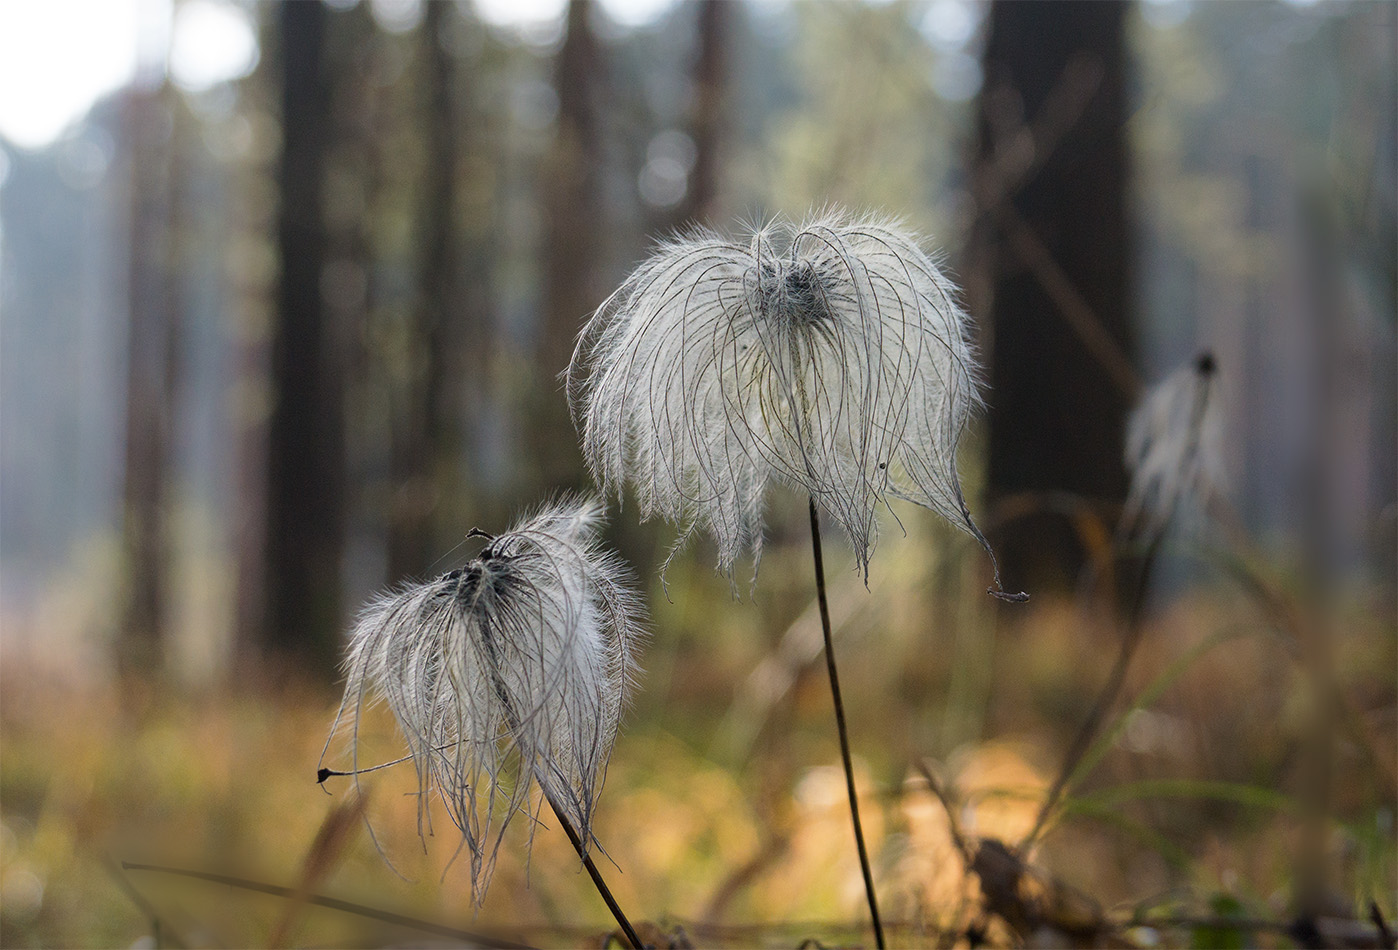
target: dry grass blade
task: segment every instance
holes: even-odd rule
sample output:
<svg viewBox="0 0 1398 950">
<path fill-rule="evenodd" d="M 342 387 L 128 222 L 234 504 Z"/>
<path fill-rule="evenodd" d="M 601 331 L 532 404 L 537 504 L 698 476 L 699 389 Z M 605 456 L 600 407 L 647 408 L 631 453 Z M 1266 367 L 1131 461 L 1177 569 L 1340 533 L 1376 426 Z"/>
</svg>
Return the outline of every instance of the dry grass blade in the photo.
<svg viewBox="0 0 1398 950">
<path fill-rule="evenodd" d="M 157 948 L 166 944 L 176 948 L 184 948 L 192 945 L 166 920 L 140 890 L 136 888 L 123 872 L 126 866 L 119 867 L 110 858 L 102 857 L 98 861 L 118 887 L 148 920 L 152 928 L 152 937 Z"/>
<path fill-rule="evenodd" d="M 269 935 L 268 946 L 274 948 L 286 946 L 298 917 L 305 907 L 309 896 L 320 886 L 343 858 L 346 849 L 361 825 L 369 797 L 367 790 L 360 795 L 346 800 L 333 807 L 324 820 L 304 859 L 301 876 L 294 893 Z"/>
<path fill-rule="evenodd" d="M 506 939 L 498 935 L 470 931 L 319 894 L 311 894 L 304 897 L 305 903 L 381 922 L 419 932 L 461 941 L 470 946 L 500 948 L 504 950 L 533 950 L 529 945 Z M 123 862 L 121 866 L 123 870 L 173 875 L 282 898 L 294 898 L 297 894 L 295 889 L 246 879 L 220 873 L 157 865 Z"/>
<path fill-rule="evenodd" d="M 974 860 L 974 850 L 970 845 L 962 830 L 956 809 L 947 790 L 926 762 L 919 760 L 916 764 L 916 768 L 926 781 L 929 789 L 941 805 L 948 819 L 948 827 L 954 844 L 963 857 L 969 868 Z"/>
</svg>

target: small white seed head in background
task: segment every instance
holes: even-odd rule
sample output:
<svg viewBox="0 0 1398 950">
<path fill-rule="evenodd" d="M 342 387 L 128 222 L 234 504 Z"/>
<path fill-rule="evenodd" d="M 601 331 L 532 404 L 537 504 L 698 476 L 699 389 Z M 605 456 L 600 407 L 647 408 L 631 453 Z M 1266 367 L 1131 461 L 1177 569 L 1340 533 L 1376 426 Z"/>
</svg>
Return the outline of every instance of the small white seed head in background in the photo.
<svg viewBox="0 0 1398 950">
<path fill-rule="evenodd" d="M 1124 457 L 1131 479 L 1119 532 L 1120 540 L 1137 539 L 1161 532 L 1173 518 L 1191 519 L 1201 515 L 1211 501 L 1224 495 L 1226 488 L 1223 443 L 1223 415 L 1218 394 L 1218 373 L 1212 354 L 1204 352 L 1150 389 L 1128 419 Z"/>
</svg>

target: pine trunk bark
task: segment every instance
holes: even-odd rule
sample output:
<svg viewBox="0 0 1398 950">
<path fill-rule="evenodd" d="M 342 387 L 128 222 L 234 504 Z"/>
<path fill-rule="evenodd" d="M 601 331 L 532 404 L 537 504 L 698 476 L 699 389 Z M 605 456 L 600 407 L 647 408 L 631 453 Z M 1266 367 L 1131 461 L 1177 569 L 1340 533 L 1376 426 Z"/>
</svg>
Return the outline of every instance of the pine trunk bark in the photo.
<svg viewBox="0 0 1398 950">
<path fill-rule="evenodd" d="M 424 70 L 421 87 L 426 159 L 418 213 L 420 262 L 411 341 L 414 357 L 401 412 L 395 423 L 390 467 L 395 489 L 388 538 L 388 571 L 391 581 L 423 574 L 432 559 L 433 515 L 437 509 L 442 483 L 439 470 L 446 460 L 444 450 L 450 415 L 444 401 L 444 372 L 454 323 L 459 319 L 453 285 L 456 240 L 453 225 L 456 202 L 455 173 L 457 146 L 453 94 L 454 72 L 452 60 L 444 45 L 447 16 L 455 15 L 450 3 L 428 3 L 420 33 Z"/>
<path fill-rule="evenodd" d="M 133 91 L 126 100 L 126 129 L 131 157 L 128 298 L 129 319 L 122 532 L 124 581 L 121 622 L 116 647 L 117 670 L 124 676 L 161 676 L 164 671 L 168 603 L 169 489 L 177 362 L 177 274 L 171 246 L 177 181 L 173 159 L 173 115 L 161 90 Z"/>
<path fill-rule="evenodd" d="M 589 22 L 593 9 L 589 0 L 570 0 L 567 10 L 567 33 L 555 63 L 555 86 L 559 101 L 557 128 L 548 170 L 544 321 L 537 348 L 538 366 L 534 397 L 533 463 L 539 491 L 582 487 L 586 478 L 559 376 L 566 369 L 583 322 L 602 301 L 598 245 L 602 232 L 598 192 L 601 142 L 596 102 L 602 65 L 598 45 Z"/>
<path fill-rule="evenodd" d="M 988 493 L 992 502 L 1023 493 L 1066 491 L 1109 503 L 1123 499 L 1127 483 L 1122 461 L 1123 427 L 1134 394 L 1131 291 L 1132 241 L 1127 217 L 1126 62 L 1124 39 L 1127 5 L 1074 0 L 1051 4 L 996 1 L 992 6 L 980 111 L 980 168 L 993 168 L 1009 149 L 1024 145 L 1024 136 L 1057 124 L 1053 142 L 1037 139 L 1027 173 L 983 212 L 979 260 L 988 262 L 991 330 Z M 1045 513 L 1014 522 L 994 537 L 1007 586 L 1034 590 L 1072 584 L 1086 557 L 1069 523 Z M 1091 89 L 1077 104 L 1066 91 L 1085 74 L 1096 77 Z"/>
<path fill-rule="evenodd" d="M 327 248 L 323 186 L 329 133 L 330 81 L 325 65 L 326 7 L 319 3 L 287 3 L 280 6 L 283 146 L 279 171 L 281 201 L 277 236 L 281 269 L 277 298 L 277 322 L 271 355 L 273 405 L 269 427 L 264 638 L 267 652 L 313 669 L 331 671 L 340 624 L 342 560 L 345 526 L 344 348 L 326 314 L 321 287 Z"/>
<path fill-rule="evenodd" d="M 719 191 L 720 152 L 723 132 L 729 33 L 734 10 L 727 0 L 700 0 L 697 19 L 697 52 L 692 76 L 693 107 L 690 125 L 695 147 L 695 162 L 689 177 L 687 193 L 676 215 L 679 224 L 712 224 Z"/>
</svg>

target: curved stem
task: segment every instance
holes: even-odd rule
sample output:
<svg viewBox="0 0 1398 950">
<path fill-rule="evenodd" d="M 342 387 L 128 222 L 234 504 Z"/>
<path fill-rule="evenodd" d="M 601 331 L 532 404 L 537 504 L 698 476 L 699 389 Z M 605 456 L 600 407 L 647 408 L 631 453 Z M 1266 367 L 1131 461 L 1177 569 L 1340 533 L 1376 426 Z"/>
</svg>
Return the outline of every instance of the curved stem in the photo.
<svg viewBox="0 0 1398 950">
<path fill-rule="evenodd" d="M 584 844 L 564 812 L 554 800 L 542 775 L 536 773 L 535 778 L 542 793 L 580 858 L 598 892 L 608 907 L 633 950 L 643 950 L 644 945 L 612 894 L 588 853 Z M 489 663 L 491 681 L 504 710 L 506 725 L 512 734 L 517 736 L 521 733 L 520 722 L 499 669 L 499 659 L 493 635 L 488 625 L 482 623 L 481 631 Z"/>
<path fill-rule="evenodd" d="M 482 946 L 505 948 L 509 950 L 530 950 L 528 945 L 507 940 L 498 935 L 475 933 L 385 910 L 318 894 L 304 894 L 294 888 L 277 886 L 214 872 L 122 861 L 121 870 L 148 872 L 179 876 L 284 898 L 304 900 L 306 903 L 422 932 Z"/>
<path fill-rule="evenodd" d="M 1061 768 L 1038 813 L 1034 826 L 1016 848 L 1022 854 L 1038 839 L 1070 782 L 1076 779 L 1074 773 L 1124 684 L 1129 665 L 1143 638 L 1142 616 L 1149 580 L 1163 544 L 1166 530 L 1176 514 L 1178 497 L 1171 501 L 1160 524 L 1152 530 L 1144 556 L 1136 566 L 1137 572 L 1131 583 L 1130 599 L 1126 603 L 1124 613 L 1125 628 L 1116 661 L 1102 689 L 1069 748 Z M 1184 477 L 1200 464 L 1198 460 L 1205 414 L 1209 401 L 1216 369 L 1212 354 L 1205 351 L 1195 361 L 1196 387 L 1189 420 L 1185 452 L 1178 466 L 1178 475 Z M 1137 527 L 1124 521 L 1118 525 L 1117 547 L 1121 546 Z"/>
<path fill-rule="evenodd" d="M 1042 834 L 1074 775 L 1077 768 L 1121 692 L 1132 659 L 1143 638 L 1144 629 L 1141 620 L 1147 584 L 1163 541 L 1163 532 L 1158 532 L 1151 540 L 1142 562 L 1137 566 L 1117 657 L 1086 718 L 1075 735 L 1053 784 L 1041 805 L 1032 828 L 1016 848 L 1022 855 Z"/>
<path fill-rule="evenodd" d="M 553 802 L 552 798 L 545 793 L 545 797 L 558 820 L 581 859 L 597 890 L 613 915 L 626 939 L 634 950 L 642 950 L 644 945 L 612 894 L 576 832 L 564 814 Z"/>
<path fill-rule="evenodd" d="M 815 579 L 825 647 L 825 652 L 856 843 L 877 945 L 882 950 L 886 947 L 885 939 L 860 817 L 845 716 L 833 650 L 832 633 L 826 591 L 818 509 L 813 495 L 810 500 L 810 519 L 813 547 Z"/>
</svg>

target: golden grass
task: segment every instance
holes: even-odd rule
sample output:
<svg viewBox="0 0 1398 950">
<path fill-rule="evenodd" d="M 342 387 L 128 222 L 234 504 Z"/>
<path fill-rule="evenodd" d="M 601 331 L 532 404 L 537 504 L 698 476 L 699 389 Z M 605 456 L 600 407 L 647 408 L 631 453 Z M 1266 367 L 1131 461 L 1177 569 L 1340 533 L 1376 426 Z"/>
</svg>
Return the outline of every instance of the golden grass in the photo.
<svg viewBox="0 0 1398 950">
<path fill-rule="evenodd" d="M 657 598 L 655 639 L 639 706 L 623 729 L 596 819 L 597 835 L 615 864 L 599 862 L 620 902 L 634 919 L 678 925 L 704 944 L 794 946 L 808 936 L 828 943 L 869 941 L 825 682 L 801 661 L 806 582 L 795 558 L 766 563 L 756 603 L 732 603 L 724 583 L 698 571 L 671 577 L 672 602 Z M 152 932 L 152 922 L 103 863 L 133 859 L 239 874 L 293 887 L 326 818 L 351 795 L 347 779 L 314 784 L 315 768 L 337 697 L 325 686 L 199 694 L 151 694 L 148 686 L 74 685 L 7 662 L 0 682 L 0 945 L 125 946 Z M 986 606 L 930 587 L 935 577 L 980 581 L 973 569 L 897 557 L 865 593 L 857 576 L 836 580 L 831 601 L 840 627 L 842 597 L 851 600 L 838 641 L 875 875 L 895 946 L 933 944 L 979 918 L 982 891 L 954 840 L 951 816 L 929 789 L 915 763 L 925 759 L 947 788 L 958 829 L 972 839 L 1016 841 L 1030 826 L 1072 731 L 1111 664 L 1111 636 L 1086 624 L 1074 604 L 1031 604 L 996 627 Z M 1126 696 L 1136 697 L 1176 660 L 1220 629 L 1239 633 L 1202 654 L 1150 707 L 1132 714 L 1100 764 L 1080 785 L 1080 801 L 1031 855 L 1044 892 L 1087 899 L 1076 912 L 1126 917 L 1209 909 L 1223 895 L 1249 915 L 1279 919 L 1288 912 L 1301 818 L 1290 806 L 1308 712 L 1302 673 L 1235 593 L 1183 598 L 1152 621 Z M 501 851 L 493 885 L 478 913 L 471 908 L 467 873 L 451 864 L 456 841 L 441 815 L 425 845 L 416 835 L 415 778 L 409 766 L 377 772 L 367 784 L 369 817 L 396 877 L 358 822 L 315 886 L 324 893 L 471 928 L 498 929 L 543 946 L 597 941 L 612 925 L 562 834 L 543 815 L 531 857 L 526 816 L 517 818 Z M 1336 733 L 1327 876 L 1339 907 L 1362 916 L 1373 899 L 1392 920 L 1398 891 L 1393 809 L 1366 753 L 1347 732 Z M 194 882 L 130 873 L 126 878 L 157 910 L 168 931 L 195 945 L 262 945 L 281 923 L 287 901 Z M 1395 656 L 1392 622 L 1355 609 L 1345 618 L 1336 667 L 1344 691 L 1391 770 L 1395 748 Z M 371 944 L 389 935 L 367 922 L 328 910 L 308 910 L 289 924 L 291 945 Z M 384 759 L 400 754 L 391 722 L 369 724 L 364 755 Z M 788 679 L 753 677 L 762 661 L 789 649 Z M 1012 942 L 1003 922 L 990 926 L 991 941 Z"/>
</svg>

